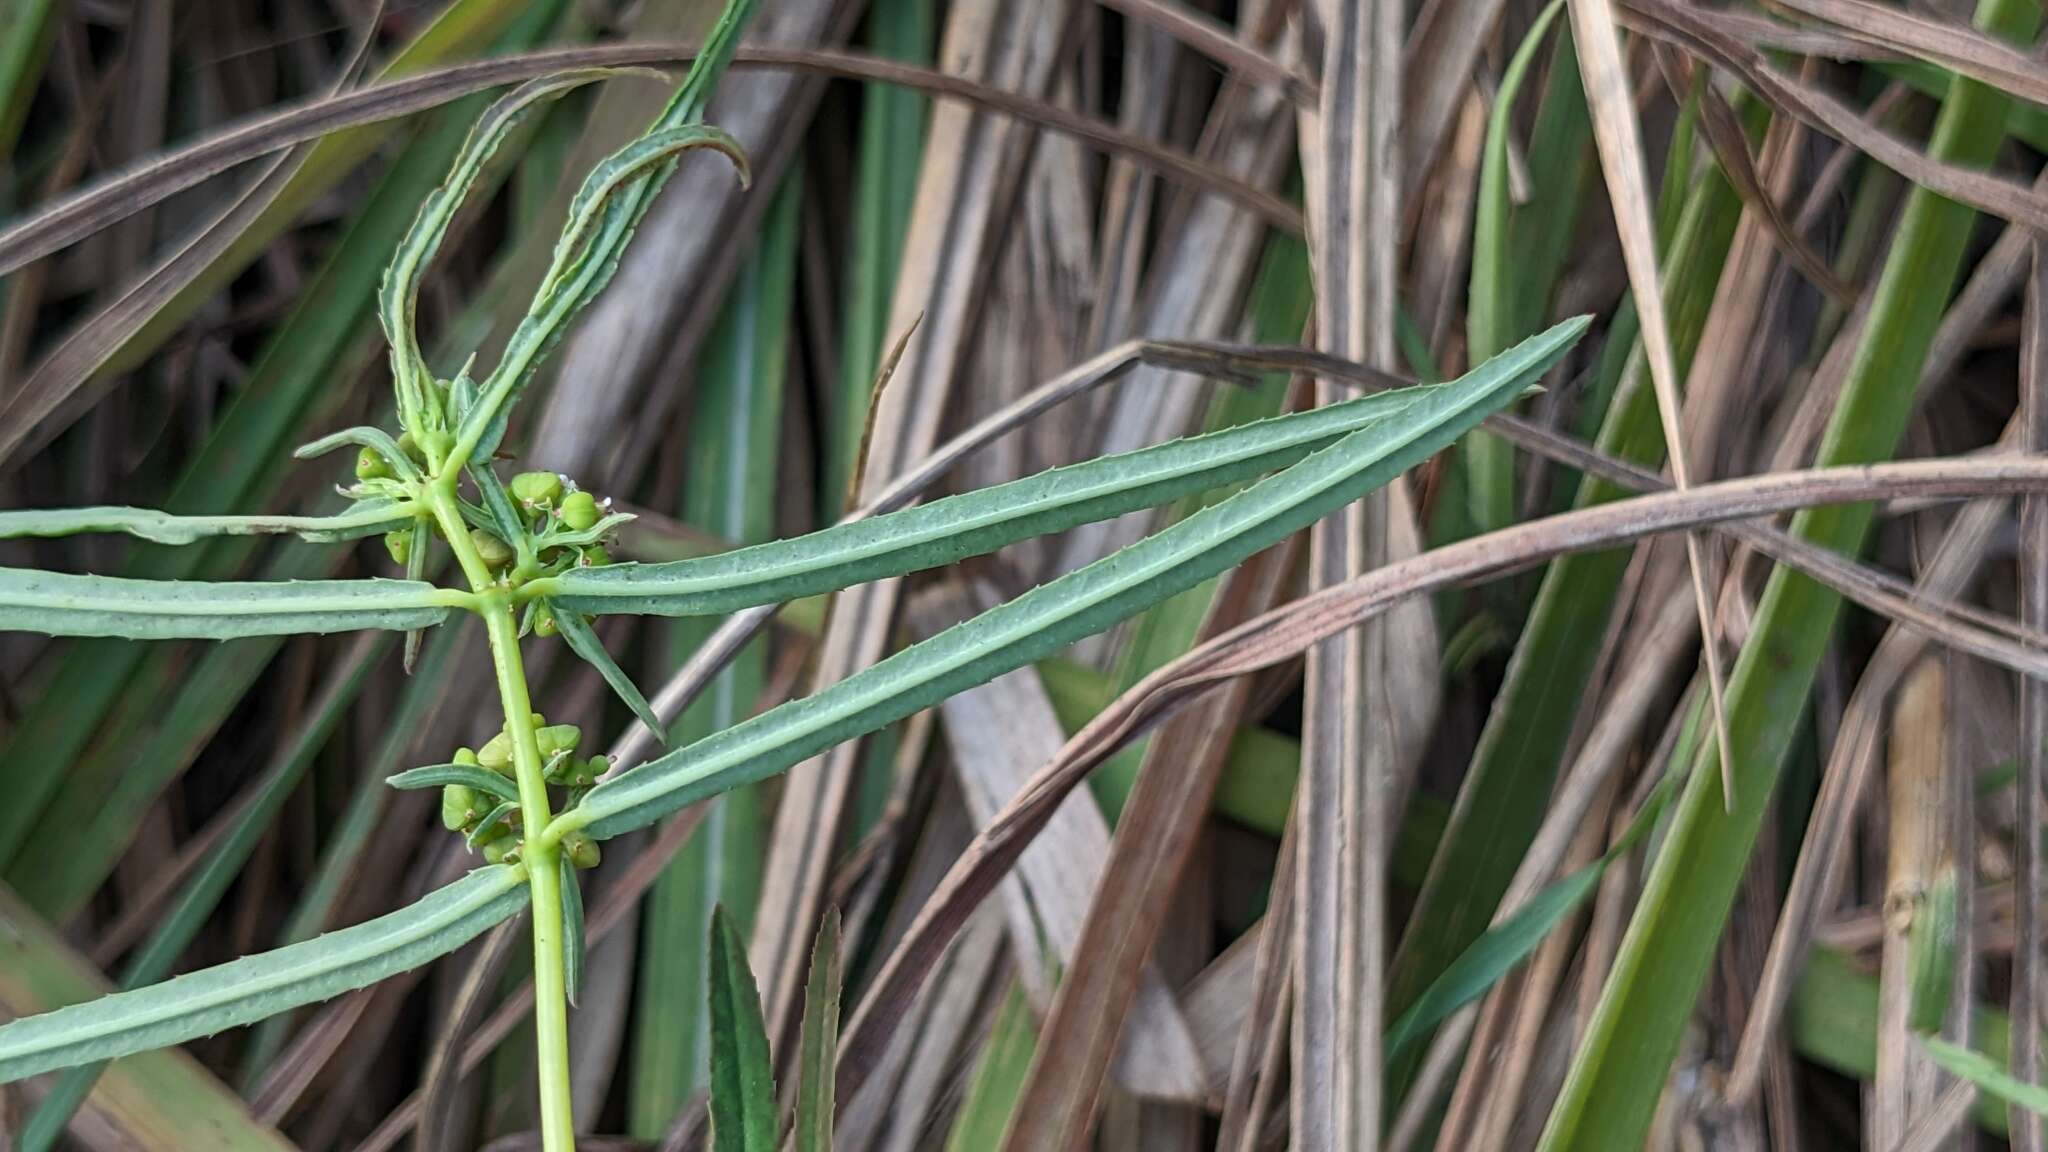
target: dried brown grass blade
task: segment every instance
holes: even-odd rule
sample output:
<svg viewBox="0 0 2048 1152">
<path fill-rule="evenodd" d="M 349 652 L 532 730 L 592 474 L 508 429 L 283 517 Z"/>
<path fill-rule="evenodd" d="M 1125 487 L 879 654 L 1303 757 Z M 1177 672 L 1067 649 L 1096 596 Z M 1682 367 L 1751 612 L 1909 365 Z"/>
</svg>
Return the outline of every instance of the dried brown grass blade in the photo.
<svg viewBox="0 0 2048 1152">
<path fill-rule="evenodd" d="M 1169 662 L 1119 698 L 1082 729 L 970 845 L 878 972 L 842 1037 L 839 1082 L 842 1099 L 857 1091 L 890 1038 L 894 1023 L 939 954 L 1041 828 L 1057 805 L 1104 758 L 1222 682 L 1284 661 L 1408 598 L 1526 568 L 1566 552 L 1599 548 L 1651 535 L 1776 514 L 1807 506 L 1906 497 L 1965 498 L 2048 490 L 2048 460 L 1994 458 L 1926 461 L 1804 471 L 1746 478 L 1618 501 L 1523 523 L 1384 567 L 1255 618 Z M 2030 662 L 2048 668 L 2048 652 Z"/>
<path fill-rule="evenodd" d="M 1671 474 L 1678 490 L 1691 486 L 1677 370 L 1669 334 L 1657 264 L 1655 218 L 1646 181 L 1640 135 L 1611 0 L 1570 0 L 1568 7 L 1597 146 L 1621 243 L 1659 412 Z M 1708 675 L 1725 804 L 1734 811 L 1734 767 L 1724 708 L 1725 687 L 1711 588 L 1718 586 L 1718 578 L 1710 578 L 1708 555 L 1697 536 L 1686 536 L 1687 559 L 1701 626 L 1701 650 Z"/>
<path fill-rule="evenodd" d="M 0 275 L 11 271 L 237 165 L 345 128 L 388 120 L 432 109 L 475 92 L 573 68 L 636 65 L 680 65 L 694 57 L 694 45 L 625 44 L 525 53 L 427 71 L 269 113 L 165 153 L 137 167 L 66 196 L 0 232 Z M 773 69 L 908 86 L 948 101 L 966 103 L 1065 135 L 1240 202 L 1278 226 L 1297 232 L 1303 227 L 1299 210 L 1280 197 L 1248 186 L 1180 152 L 1013 90 L 965 77 L 851 52 L 743 45 L 736 54 L 734 69 Z"/>
<path fill-rule="evenodd" d="M 2010 180 L 1933 161 L 1915 147 L 1866 122 L 1859 111 L 1838 98 L 1786 75 L 1765 61 L 1754 48 L 1730 30 L 1744 25 L 1701 9 L 1660 0 L 1623 0 L 1621 8 L 1631 29 L 1676 46 L 1735 76 L 1772 106 L 1861 151 L 1910 180 L 1957 201 L 2038 231 L 2048 229 L 2048 198 Z"/>
<path fill-rule="evenodd" d="M 1093 1129 L 1102 1082 L 1134 1006 L 1139 1005 L 1140 982 L 1197 839 L 1234 730 L 1250 693 L 1250 681 L 1241 679 L 1226 687 L 1207 709 L 1180 716 L 1154 734 L 1120 818 L 1076 946 L 1045 1023 L 1005 1141 L 1006 1150 L 1063 1149 L 1087 1145 Z M 1209 635 L 1268 608 L 1282 593 L 1295 564 L 1295 548 L 1283 546 L 1255 558 L 1226 577 L 1203 631 Z"/>
<path fill-rule="evenodd" d="M 1975 79 L 2032 103 L 2048 103 L 2048 68 L 2015 47 L 1963 24 L 1954 24 L 1907 8 L 1882 5 L 1862 0 L 1767 0 L 1765 5 L 1823 21 L 1839 36 L 1879 49 L 1913 57 Z"/>
<path fill-rule="evenodd" d="M 2015 905 L 2011 1020 L 2036 1020 L 2044 999 L 2041 909 L 2045 889 L 2038 836 L 2025 834 L 2041 809 L 2044 784 L 2048 784 L 2048 681 L 2027 676 L 2020 679 L 2019 756 L 2015 803 L 2020 834 L 2013 837 Z M 2031 454 L 2048 453 L 2048 259 L 2041 239 L 2032 241 L 2032 268 L 2027 287 L 2021 366 L 2020 435 L 2022 449 Z M 2048 500 L 2035 495 L 2020 500 L 2018 562 L 2021 624 L 2038 628 L 2048 623 Z M 2040 1082 L 2041 1050 L 2038 1029 L 2020 1028 L 2011 1035 L 2010 1074 L 2027 1084 Z M 2017 1105 L 2009 1109 L 2010 1137 L 2014 1152 L 2043 1152 L 2044 1118 Z"/>
<path fill-rule="evenodd" d="M 1002 225 L 1035 136 L 1027 126 L 943 104 L 933 114 L 887 330 L 902 331 L 917 312 L 926 314 L 877 408 L 862 500 L 871 500 L 890 482 L 931 454 L 957 370 L 970 348 L 989 270 L 996 262 Z M 856 740 L 792 768 L 775 820 L 751 951 L 772 1036 L 780 1037 L 793 1017 L 808 941 L 822 899 L 825 877 L 862 745 Z M 1068 4 L 1006 4 L 952 11 L 940 55 L 999 85 L 1040 97 L 1048 90 L 1068 20 Z M 876 662 L 888 649 L 902 581 L 890 579 L 839 593 L 820 651 L 814 684 L 828 686 Z"/>
</svg>

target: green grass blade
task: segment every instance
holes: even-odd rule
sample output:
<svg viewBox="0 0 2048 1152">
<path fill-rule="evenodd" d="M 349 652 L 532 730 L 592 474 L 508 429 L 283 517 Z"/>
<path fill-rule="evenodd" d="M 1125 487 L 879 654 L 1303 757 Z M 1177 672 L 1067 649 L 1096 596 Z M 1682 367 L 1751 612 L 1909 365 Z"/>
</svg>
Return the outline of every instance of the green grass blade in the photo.
<svg viewBox="0 0 2048 1152">
<path fill-rule="evenodd" d="M 180 1043 L 364 986 L 447 953 L 522 908 L 527 896 L 523 873 L 511 866 L 481 868 L 397 912 L 290 947 L 249 956 L 144 988 L 118 993 L 0 1025 L 0 1084 L 44 1072 Z"/>
<path fill-rule="evenodd" d="M 213 913 L 352 702 L 362 684 L 389 646 L 383 638 L 352 653 L 320 698 L 311 714 L 269 769 L 253 797 L 178 896 L 122 973 L 122 988 L 134 988 L 163 979 Z M 72 1068 L 62 1075 L 30 1117 L 21 1134 L 20 1147 L 26 1152 L 45 1152 L 56 1145 L 106 1065 L 95 1063 Z"/>
<path fill-rule="evenodd" d="M 330 542 L 357 539 L 406 527 L 413 516 L 410 502 L 372 498 L 355 504 L 349 511 L 331 516 L 180 516 L 153 509 L 111 506 L 98 506 L 45 510 L 0 512 L 0 539 L 27 537 L 58 537 L 92 533 L 120 533 L 166 545 L 185 545 L 222 535 L 292 534 L 311 541 Z"/>
<path fill-rule="evenodd" d="M 757 543 L 774 537 L 799 233 L 802 174 L 790 172 L 770 205 L 755 249 L 744 258 L 705 346 L 689 425 L 686 472 L 677 510 L 685 523 L 720 539 Z M 628 1111 L 630 1132 L 653 1140 L 707 1083 L 709 1043 L 705 969 L 713 907 L 722 905 L 744 932 L 753 926 L 763 877 L 770 798 L 760 789 L 742 789 L 709 803 L 699 831 L 659 878 L 649 901 L 638 976 L 643 1012 L 636 1016 Z M 671 741 L 678 746 L 739 723 L 750 713 L 767 677 L 768 647 L 760 639 L 744 647 L 675 723 Z M 665 669 L 679 666 L 714 629 L 709 620 L 687 618 L 665 628 Z"/>
<path fill-rule="evenodd" d="M 2008 1103 L 2041 1115 L 2048 1115 L 2048 1089 L 2015 1078 L 1998 1062 L 1985 1055 L 1943 1040 L 1929 1034 L 1920 1038 L 1930 1058 L 1945 1071 L 1969 1082 L 1982 1091 Z"/>
<path fill-rule="evenodd" d="M 1443 385 L 1389 392 L 1094 460 L 867 519 L 850 521 L 805 536 L 672 563 L 578 569 L 532 584 L 536 594 L 585 613 L 709 614 L 789 600 L 947 564 L 1029 538 L 1161 504 L 1286 467 L 1355 433 L 1400 427 L 1424 410 Z"/>
<path fill-rule="evenodd" d="M 1839 612 L 1840 596 L 1795 572 L 1774 569 L 1727 689 L 1726 714 L 1734 756 L 1735 808 L 1728 807 L 1711 749 L 1692 775 L 1540 1145 L 1546 1151 L 1632 1146 L 1643 1138 L 1713 954 Z M 1922 189 L 1911 192 L 1868 311 L 1863 334 L 1817 457 L 1823 467 L 1889 458 L 1903 433 L 1928 347 L 1960 271 L 1976 212 Z M 2002 140 L 2010 102 L 1981 84 L 1956 81 L 1937 121 L 1928 154 L 1939 163 L 1982 168 L 1991 162 Z M 1793 534 L 1847 554 L 1861 550 L 1874 510 L 1864 505 L 1806 511 L 1793 519 Z M 1984 0 L 1978 25 L 2014 43 L 2030 40 L 2040 16 L 2031 0 Z"/>
<path fill-rule="evenodd" d="M 714 913 L 710 958 L 711 1080 L 710 1107 L 714 1152 L 775 1152 L 777 1114 L 767 1037 L 755 980 L 748 966 L 745 945 L 731 918 L 721 908 Z"/>
<path fill-rule="evenodd" d="M 1390 1011 L 1403 1013 L 1439 973 L 1484 931 L 1540 823 L 1629 555 L 1627 548 L 1562 557 L 1547 567 L 1454 806 L 1451 823 L 1389 970 Z M 1741 211 L 1741 201 L 1716 168 L 1697 183 L 1673 246 L 1664 281 L 1675 353 L 1682 371 L 1690 363 Z M 1661 462 L 1664 446 L 1653 392 L 1640 381 L 1611 408 L 1598 442 L 1604 452 L 1653 466 Z M 1622 488 L 1589 479 L 1580 485 L 1577 504 L 1582 507 L 1623 497 Z M 1404 1085 L 1413 1065 L 1389 1064 L 1391 1084 Z M 1610 333 L 1609 341 L 1631 339 L 1632 330 Z"/>
<path fill-rule="evenodd" d="M 1012 984 L 992 1027 L 947 1140 L 945 1152 L 978 1152 L 999 1147 L 1020 1094 L 1035 1052 L 1037 1034 L 1029 1001 L 1020 985 Z"/>
<path fill-rule="evenodd" d="M 705 796 L 768 777 L 817 752 L 890 723 L 953 693 L 1040 658 L 1215 575 L 1385 483 L 1432 455 L 1518 394 L 1565 353 L 1587 326 L 1581 318 L 1565 322 L 1448 385 L 1411 389 L 1399 411 L 1231 497 L 1116 553 L 902 651 L 810 697 L 783 705 L 596 787 L 579 808 L 556 819 L 561 829 L 583 827 L 599 838 L 640 827 Z"/>
<path fill-rule="evenodd" d="M 825 442 L 825 462 L 820 477 L 820 507 L 831 513 L 846 507 L 846 488 L 855 473 L 876 373 L 892 335 L 886 329 L 922 157 L 926 100 L 920 93 L 894 86 L 868 83 L 862 90 L 862 108 L 852 196 L 852 249 L 845 286 L 840 371 Z M 868 6 L 868 47 L 879 57 L 915 64 L 931 63 L 934 0 L 874 0 Z"/>
<path fill-rule="evenodd" d="M 843 979 L 840 951 L 840 917 L 837 908 L 828 909 L 814 945 L 806 988 L 804 1013 L 800 1034 L 799 1073 L 794 1134 L 794 1152 L 831 1152 L 835 1103 L 834 1098 L 837 1046 Z"/>
<path fill-rule="evenodd" d="M 1517 319 L 1528 311 L 1522 304 L 1510 254 L 1509 138 L 1516 98 L 1563 0 L 1553 0 L 1535 21 L 1510 60 L 1494 96 L 1482 155 L 1472 247 L 1467 313 L 1467 347 L 1472 362 L 1486 361 L 1518 338 Z M 1515 519 L 1514 456 L 1511 446 L 1492 433 L 1477 429 L 1467 435 L 1460 449 L 1466 475 L 1466 496 L 1471 523 L 1476 533 L 1498 531 Z"/>
<path fill-rule="evenodd" d="M 433 626 L 468 600 L 466 594 L 419 582 L 383 579 L 240 582 L 157 581 L 0 568 L 0 630 L 27 631 L 60 636 L 117 636 L 135 639 L 219 639 L 367 629 L 403 630 Z"/>
</svg>

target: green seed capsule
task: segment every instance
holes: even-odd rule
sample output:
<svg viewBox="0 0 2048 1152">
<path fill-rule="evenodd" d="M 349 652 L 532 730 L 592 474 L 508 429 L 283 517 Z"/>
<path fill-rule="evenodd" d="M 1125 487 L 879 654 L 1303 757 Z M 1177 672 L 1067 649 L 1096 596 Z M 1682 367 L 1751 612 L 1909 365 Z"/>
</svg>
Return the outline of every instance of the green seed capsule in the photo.
<svg viewBox="0 0 2048 1152">
<path fill-rule="evenodd" d="M 394 474 L 389 462 L 373 448 L 366 446 L 359 450 L 355 466 L 355 475 L 362 480 L 389 478 Z"/>
<path fill-rule="evenodd" d="M 571 831 L 564 835 L 560 844 L 563 854 L 576 869 L 585 870 L 596 867 L 601 862 L 601 851 L 599 845 L 586 835 L 578 831 Z"/>
<path fill-rule="evenodd" d="M 508 487 L 513 498 L 530 507 L 552 507 L 561 497 L 564 489 L 561 475 L 546 471 L 534 471 L 517 474 L 513 477 Z"/>
<path fill-rule="evenodd" d="M 591 545 L 582 549 L 578 563 L 584 567 L 601 567 L 612 563 L 611 558 L 608 552 L 604 547 L 597 545 Z"/>
<path fill-rule="evenodd" d="M 489 740 L 476 753 L 477 762 L 484 768 L 501 773 L 508 773 L 512 760 L 512 749 L 509 737 L 505 733 L 501 732 Z"/>
<path fill-rule="evenodd" d="M 515 553 L 510 545 L 493 534 L 480 529 L 471 529 L 470 539 L 478 554 L 487 567 L 494 569 L 503 568 L 515 559 Z"/>
<path fill-rule="evenodd" d="M 451 831 L 460 831 L 468 827 L 480 814 L 477 810 L 475 790 L 466 785 L 450 784 L 443 788 L 441 816 L 444 827 Z"/>
<path fill-rule="evenodd" d="M 557 627 L 551 611 L 544 603 L 536 608 L 533 619 L 533 630 L 536 635 L 544 637 L 556 635 Z"/>
<path fill-rule="evenodd" d="M 535 733 L 536 742 L 541 756 L 544 760 L 562 752 L 571 751 L 580 743 L 580 730 L 576 725 L 558 724 L 538 728 Z"/>
<path fill-rule="evenodd" d="M 384 534 L 383 542 L 389 556 L 396 565 L 405 566 L 408 562 L 410 556 L 412 540 L 412 533 L 408 528 Z"/>
<path fill-rule="evenodd" d="M 584 531 L 595 525 L 602 516 L 595 498 L 589 493 L 579 490 L 568 494 L 561 500 L 560 515 L 565 525 L 573 531 Z"/>
<path fill-rule="evenodd" d="M 489 864 L 516 863 L 521 842 L 507 835 L 490 841 L 481 845 L 482 855 Z"/>
<path fill-rule="evenodd" d="M 478 766 L 480 762 L 477 753 L 473 750 L 465 746 L 457 749 L 452 758 L 452 762 L 460 765 L 473 766 Z"/>
</svg>

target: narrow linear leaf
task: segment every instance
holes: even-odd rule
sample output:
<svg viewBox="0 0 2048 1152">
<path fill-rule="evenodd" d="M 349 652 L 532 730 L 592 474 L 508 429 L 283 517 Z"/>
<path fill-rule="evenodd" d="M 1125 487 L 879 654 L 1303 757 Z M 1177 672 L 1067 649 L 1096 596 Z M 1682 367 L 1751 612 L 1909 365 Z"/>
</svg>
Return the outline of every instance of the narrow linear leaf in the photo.
<svg viewBox="0 0 2048 1152">
<path fill-rule="evenodd" d="M 799 1077 L 794 1135 L 794 1152 L 832 1152 L 836 1058 L 842 988 L 840 945 L 840 915 L 837 907 L 828 909 L 815 942 L 811 958 L 800 1038 Z"/>
<path fill-rule="evenodd" d="M 118 636 L 136 639 L 220 639 L 370 629 L 408 630 L 436 625 L 468 600 L 467 594 L 419 582 L 384 579 L 251 582 L 161 581 L 0 568 L 0 631 L 22 631 L 61 636 Z"/>
<path fill-rule="evenodd" d="M 712 1040 L 710 1107 L 714 1152 L 775 1152 L 777 1113 L 767 1039 L 756 983 L 747 962 L 745 945 L 729 914 L 720 906 L 714 913 L 709 968 L 709 1002 Z"/>
<path fill-rule="evenodd" d="M 574 570 L 534 584 L 556 604 L 588 613 L 709 614 L 810 596 L 873 580 L 938 567 L 1040 535 L 1150 507 L 1287 467 L 1357 431 L 1392 427 L 1443 399 L 1437 390 L 1467 386 L 1463 382 L 1380 393 L 1329 407 L 1261 420 L 1132 452 L 1113 455 L 871 518 L 843 523 L 807 535 L 681 561 Z"/>
<path fill-rule="evenodd" d="M 430 374 L 415 334 L 418 287 L 457 211 L 483 167 L 528 110 L 543 102 L 557 99 L 580 86 L 617 74 L 617 69 L 586 68 L 568 71 L 525 82 L 491 104 L 471 129 L 443 183 L 425 199 L 387 269 L 378 294 L 378 314 L 391 347 L 395 391 L 407 426 L 416 425 L 424 405 L 436 404 Z"/>
<path fill-rule="evenodd" d="M 451 763 L 419 767 L 397 773 L 387 778 L 385 783 L 392 788 L 403 790 L 419 790 L 442 787 L 450 784 L 461 785 L 492 795 L 503 801 L 517 802 L 516 783 L 504 776 L 478 766 Z"/>
<path fill-rule="evenodd" d="M 134 991 L 122 992 L 0 1025 L 0 1084 L 56 1069 L 128 1055 L 208 1035 L 361 987 L 442 956 L 515 913 L 527 899 L 523 870 L 496 865 L 473 872 L 399 911 L 298 944 L 229 962 Z"/>
<path fill-rule="evenodd" d="M 503 801 L 492 808 L 465 837 L 466 846 L 473 850 L 481 846 L 496 829 L 508 822 L 510 818 L 518 809 L 517 801 Z"/>
<path fill-rule="evenodd" d="M 168 545 L 184 545 L 221 535 L 292 534 L 314 542 L 347 541 L 402 528 L 412 519 L 413 507 L 409 501 L 374 499 L 360 502 L 346 512 L 328 516 L 181 516 L 153 509 L 117 506 L 104 506 L 0 512 L 0 539 L 27 537 L 60 537 L 94 533 L 120 533 Z"/>
<path fill-rule="evenodd" d="M 548 605 L 559 633 L 577 655 L 596 669 L 611 688 L 659 741 L 666 742 L 666 731 L 658 716 L 632 680 L 609 655 L 596 633 L 578 612 L 544 601 Z"/>
<path fill-rule="evenodd" d="M 558 856 L 563 922 L 564 979 L 568 1003 L 572 1007 L 577 1006 L 584 975 L 586 951 L 585 918 L 579 879 L 575 868 L 566 855 Z"/>
<path fill-rule="evenodd" d="M 365 425 L 345 428 L 301 445 L 292 451 L 294 458 L 303 460 L 315 458 L 345 446 L 368 447 L 375 451 L 401 475 L 416 480 L 419 476 L 418 469 L 396 440 L 381 428 Z"/>
<path fill-rule="evenodd" d="M 1932 1036 L 1921 1036 L 1921 1041 L 1933 1061 L 1944 1070 L 2011 1104 L 2048 1117 L 2048 1088 L 2022 1081 L 2010 1075 L 1998 1062 L 1983 1054 Z"/>
<path fill-rule="evenodd" d="M 1398 414 L 1346 436 L 1320 452 L 1123 550 L 902 651 L 816 694 L 771 710 L 593 788 L 581 806 L 555 820 L 556 832 L 581 827 L 599 839 L 637 828 L 706 796 L 772 775 L 817 752 L 895 721 L 958 691 L 1050 654 L 1226 569 L 1372 490 L 1432 455 L 1508 401 L 1564 354 L 1588 324 L 1576 317 L 1522 344 L 1450 385 L 1410 390 Z"/>
</svg>

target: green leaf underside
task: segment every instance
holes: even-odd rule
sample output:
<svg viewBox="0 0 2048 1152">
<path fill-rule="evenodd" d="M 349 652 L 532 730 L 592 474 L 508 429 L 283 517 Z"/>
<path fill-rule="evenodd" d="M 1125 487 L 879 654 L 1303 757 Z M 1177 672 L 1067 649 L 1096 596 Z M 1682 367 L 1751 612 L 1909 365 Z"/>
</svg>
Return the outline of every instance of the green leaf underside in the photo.
<svg viewBox="0 0 2048 1152">
<path fill-rule="evenodd" d="M 1288 467 L 1354 433 L 1397 427 L 1469 387 L 1461 382 L 1384 393 L 1072 465 L 873 518 L 844 523 L 811 534 L 682 561 L 573 570 L 542 582 L 548 599 L 563 608 L 586 613 L 713 614 L 819 594 L 867 581 L 938 567 L 1022 540 L 1154 506 Z"/>
<path fill-rule="evenodd" d="M 710 1103 L 714 1152 L 775 1152 L 777 1112 L 765 1027 L 756 985 L 747 963 L 745 946 L 729 914 L 721 907 L 714 912 L 709 973 L 711 1052 L 711 1080 Z"/>
<path fill-rule="evenodd" d="M 117 506 L 92 506 L 75 508 L 0 512 L 0 539 L 27 537 L 59 537 L 93 533 L 119 533 L 167 545 L 184 545 L 223 535 L 293 534 L 315 542 L 347 541 L 403 527 L 411 518 L 411 508 L 403 502 L 392 500 L 368 500 L 341 514 L 329 516 L 182 516 L 153 509 Z"/>
<path fill-rule="evenodd" d="M 640 827 L 705 797 L 773 774 L 814 753 L 885 725 L 956 692 L 1042 657 L 1230 567 L 1392 479 L 1435 453 L 1508 401 L 1559 359 L 1584 330 L 1588 321 L 1577 317 L 1532 338 L 1452 384 L 1406 391 L 1396 411 L 1284 470 L 1154 535 L 894 655 L 805 699 L 786 704 L 642 766 L 593 789 L 578 808 L 556 819 L 559 829 L 582 827 L 599 839 Z"/>
<path fill-rule="evenodd" d="M 291 946 L 250 956 L 133 991 L 119 993 L 0 1025 L 0 1084 L 85 1062 L 111 1059 L 212 1034 L 374 983 L 447 953 L 515 913 L 528 899 L 523 872 L 514 867 L 497 866 L 477 870 L 397 912 Z"/>
<path fill-rule="evenodd" d="M 117 636 L 138 639 L 220 639 L 370 629 L 407 630 L 437 625 L 469 596 L 422 582 L 386 579 L 243 582 L 165 581 L 0 568 L 0 631 L 26 631 L 61 636 Z"/>
<path fill-rule="evenodd" d="M 516 803 L 518 796 L 515 783 L 505 776 L 477 766 L 453 763 L 415 768 L 394 774 L 386 780 L 388 786 L 403 790 L 417 790 L 457 784 L 485 792 L 502 800 Z"/>
</svg>

